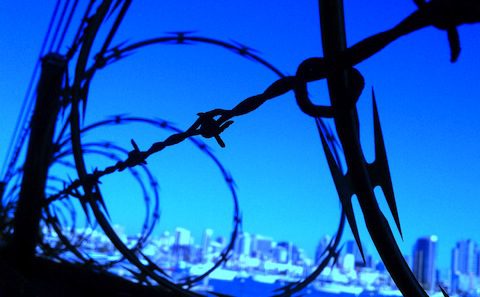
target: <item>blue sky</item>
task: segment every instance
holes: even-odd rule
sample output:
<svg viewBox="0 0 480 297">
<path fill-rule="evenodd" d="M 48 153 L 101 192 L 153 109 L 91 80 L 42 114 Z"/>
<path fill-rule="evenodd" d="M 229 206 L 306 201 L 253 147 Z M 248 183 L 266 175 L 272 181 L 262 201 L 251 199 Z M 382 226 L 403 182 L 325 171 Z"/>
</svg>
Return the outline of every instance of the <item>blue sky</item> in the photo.
<svg viewBox="0 0 480 297">
<path fill-rule="evenodd" d="M 478 25 L 459 27 L 463 50 L 457 63 L 450 64 L 446 33 L 433 28 L 427 28 L 401 39 L 357 67 L 365 77 L 366 88 L 358 103 L 362 139 L 367 159 L 373 161 L 372 116 L 370 90 L 374 85 L 405 239 L 400 245 L 405 254 L 411 254 L 411 248 L 418 237 L 435 234 L 439 237 L 439 259 L 443 267 L 449 264 L 450 251 L 456 240 L 472 238 L 479 242 L 479 197 L 480 133 L 478 76 L 480 43 Z M 320 236 L 335 231 L 339 213 L 339 206 L 313 119 L 303 114 L 295 104 L 292 93 L 267 103 L 255 112 L 239 118 L 222 134 L 227 147 L 222 149 L 211 139 L 205 140 L 235 179 L 246 231 L 271 236 L 277 240 L 291 240 L 312 255 Z M 174 122 L 178 128 L 186 129 L 195 121 L 197 112 L 218 108 L 230 108 L 248 96 L 260 93 L 278 77 L 267 69 L 226 50 L 208 45 L 158 45 L 147 48 L 98 72 L 93 80 L 85 122 L 91 123 L 114 114 L 125 113 L 138 116 L 162 118 Z M 299 63 L 308 57 L 322 56 L 317 1 L 275 1 L 242 1 L 203 1 L 135 1 L 113 43 L 164 36 L 171 31 L 196 31 L 195 35 L 240 42 L 260 51 L 260 56 L 287 74 L 294 74 Z M 161 191 L 161 220 L 158 230 L 171 230 L 176 226 L 190 228 L 198 238 L 204 228 L 213 228 L 218 235 L 228 235 L 231 227 L 232 204 L 229 192 L 214 164 L 188 142 L 166 150 L 149 158 L 149 166 L 158 179 Z M 0 94 L 2 102 L 2 131 L 0 138 L 0 156 L 3 160 L 28 82 L 55 2 L 3 1 L 0 5 Z M 374 33 L 390 28 L 415 9 L 413 1 L 361 1 L 345 0 L 347 38 L 349 46 Z M 137 189 L 122 175 L 104 180 L 103 187 L 114 223 L 124 224 L 129 232 L 136 232 L 143 218 L 143 205 Z M 104 129 L 89 136 L 91 140 L 112 140 L 129 149 L 131 137 L 144 149 L 170 134 L 135 125 Z M 313 83 L 310 89 L 315 102 L 328 102 L 326 82 Z M 368 250 L 373 250 L 368 234 L 360 221 L 361 236 Z M 86 166 L 91 169 L 110 162 L 94 159 Z M 357 206 L 357 221 L 362 220 Z"/>
</svg>

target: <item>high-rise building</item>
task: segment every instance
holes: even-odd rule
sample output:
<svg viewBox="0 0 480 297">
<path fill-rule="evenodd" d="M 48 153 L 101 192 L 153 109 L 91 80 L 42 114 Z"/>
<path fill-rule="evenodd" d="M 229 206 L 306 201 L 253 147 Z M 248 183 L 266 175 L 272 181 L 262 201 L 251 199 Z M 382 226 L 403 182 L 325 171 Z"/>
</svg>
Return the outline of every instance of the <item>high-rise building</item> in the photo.
<svg viewBox="0 0 480 297">
<path fill-rule="evenodd" d="M 173 248 L 173 253 L 177 261 L 182 260 L 189 261 L 191 257 L 190 252 L 190 248 L 192 241 L 191 232 L 185 228 L 177 227 L 175 230 L 175 240 Z"/>
<path fill-rule="evenodd" d="M 317 246 L 315 256 L 315 263 L 317 266 L 320 262 L 325 256 L 325 251 L 329 244 L 331 240 L 331 236 L 329 235 L 324 235 L 320 240 Z"/>
<path fill-rule="evenodd" d="M 186 246 L 190 245 L 191 237 L 191 232 L 185 228 L 177 227 L 175 230 L 175 245 L 178 246 Z"/>
<path fill-rule="evenodd" d="M 289 242 L 282 241 L 282 242 L 277 243 L 277 248 L 279 248 L 286 251 L 287 252 L 286 257 L 286 262 L 291 262 L 292 260 L 292 251 L 293 245 Z"/>
<path fill-rule="evenodd" d="M 206 260 L 208 255 L 210 254 L 212 249 L 211 244 L 212 239 L 213 231 L 212 229 L 205 229 L 203 233 L 201 249 L 201 255 L 202 261 L 205 261 Z"/>
<path fill-rule="evenodd" d="M 469 239 L 466 240 L 458 241 L 455 248 L 453 249 L 452 254 L 456 257 L 452 257 L 452 272 L 458 272 L 462 274 L 472 274 L 476 273 L 477 269 L 476 264 L 477 266 L 477 256 L 476 258 L 477 250 L 476 243 Z"/>
<path fill-rule="evenodd" d="M 235 255 L 239 257 L 241 256 L 246 257 L 250 256 L 251 250 L 251 237 L 249 233 L 245 232 L 242 232 L 238 234 L 235 244 L 234 249 Z"/>
<path fill-rule="evenodd" d="M 452 250 L 451 269 L 452 275 L 452 282 L 454 290 L 459 290 L 466 291 L 474 289 L 476 286 L 475 276 L 479 275 L 478 274 L 479 268 L 479 255 L 478 248 L 476 243 L 470 239 L 458 241 L 455 246 Z"/>
<path fill-rule="evenodd" d="M 290 256 L 291 254 L 291 263 L 297 265 L 302 262 L 302 253 L 301 249 L 300 249 L 295 245 L 293 244 L 292 243 L 290 248 L 291 250 Z"/>
<path fill-rule="evenodd" d="M 289 257 L 289 248 L 281 245 L 276 245 L 274 249 L 273 250 L 273 258 L 275 262 L 284 264 L 288 263 Z"/>
<path fill-rule="evenodd" d="M 371 257 L 367 257 L 367 252 L 365 248 L 363 250 L 365 257 L 366 255 L 365 261 L 369 262 L 367 263 L 363 261 L 362 255 L 360 252 L 360 250 L 357 245 L 356 241 L 352 240 L 348 240 L 350 241 L 346 241 L 344 250 L 343 251 L 343 257 L 347 255 L 353 255 L 354 262 L 354 266 L 355 268 L 360 267 L 369 267 L 374 264 L 371 263 L 372 261 Z"/>
<path fill-rule="evenodd" d="M 478 277 L 480 277 L 480 250 L 477 250 L 476 257 L 476 268 L 475 275 Z"/>
<path fill-rule="evenodd" d="M 251 246 L 252 251 L 252 256 L 255 257 L 262 259 L 271 259 L 272 255 L 272 247 L 273 242 L 272 238 L 259 235 L 256 235 L 252 237 Z"/>
<path fill-rule="evenodd" d="M 434 235 L 428 237 L 424 237 L 417 239 L 416 243 L 413 250 L 413 270 L 414 274 L 419 282 L 425 290 L 430 291 L 435 289 L 436 281 L 435 275 L 436 273 L 436 248 L 438 237 Z"/>
</svg>

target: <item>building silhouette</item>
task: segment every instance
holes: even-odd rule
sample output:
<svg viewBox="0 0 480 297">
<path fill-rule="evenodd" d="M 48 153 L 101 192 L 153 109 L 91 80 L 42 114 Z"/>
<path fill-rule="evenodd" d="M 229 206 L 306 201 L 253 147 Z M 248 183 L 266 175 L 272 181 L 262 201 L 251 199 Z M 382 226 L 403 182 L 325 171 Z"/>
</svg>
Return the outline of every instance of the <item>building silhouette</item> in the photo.
<svg viewBox="0 0 480 297">
<path fill-rule="evenodd" d="M 451 287 L 453 291 L 461 291 L 466 292 L 472 290 L 476 287 L 478 282 L 477 279 L 479 275 L 479 257 L 480 255 L 477 244 L 471 239 L 458 241 L 452 250 L 451 269 L 452 274 Z"/>
<path fill-rule="evenodd" d="M 235 244 L 234 250 L 235 254 L 239 257 L 249 257 L 251 253 L 251 244 L 252 238 L 250 234 L 246 232 L 240 232 L 237 237 Z"/>
<path fill-rule="evenodd" d="M 431 235 L 433 236 L 424 237 L 417 239 L 413 249 L 413 272 L 419 282 L 425 290 L 430 291 L 435 290 L 436 280 L 436 247 L 438 239 L 436 235 Z"/>
<path fill-rule="evenodd" d="M 211 253 L 211 243 L 213 234 L 213 230 L 208 228 L 204 230 L 202 238 L 201 253 L 202 258 L 202 262 L 208 261 L 207 260 L 208 255 Z"/>
<path fill-rule="evenodd" d="M 325 251 L 329 244 L 331 240 L 331 236 L 329 235 L 324 235 L 320 240 L 317 246 L 315 254 L 315 263 L 317 266 L 320 262 L 325 256 Z"/>
<path fill-rule="evenodd" d="M 191 250 L 191 248 L 190 250 L 192 238 L 191 236 L 191 232 L 185 228 L 177 227 L 175 230 L 175 239 L 173 249 L 173 253 L 175 256 L 177 261 L 189 261 L 191 256 L 190 254 Z"/>
</svg>

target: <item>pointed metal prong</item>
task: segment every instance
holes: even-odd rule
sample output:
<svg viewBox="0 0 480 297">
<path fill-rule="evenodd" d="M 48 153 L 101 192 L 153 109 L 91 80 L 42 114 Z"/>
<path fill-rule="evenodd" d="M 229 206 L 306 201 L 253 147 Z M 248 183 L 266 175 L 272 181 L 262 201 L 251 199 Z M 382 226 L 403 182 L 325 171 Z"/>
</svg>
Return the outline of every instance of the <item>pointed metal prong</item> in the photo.
<svg viewBox="0 0 480 297">
<path fill-rule="evenodd" d="M 413 0 L 413 1 L 418 8 L 422 8 L 426 3 L 425 0 Z"/>
<path fill-rule="evenodd" d="M 365 258 L 356 222 L 352 204 L 351 199 L 354 192 L 352 188 L 348 179 L 348 173 L 345 177 L 342 173 L 335 160 L 326 140 L 324 133 L 317 121 L 317 128 L 319 132 L 321 138 L 322 146 L 324 150 L 327 160 L 328 165 L 331 172 L 338 195 L 352 232 L 360 252 L 365 263 Z"/>
<path fill-rule="evenodd" d="M 369 165 L 369 170 L 370 176 L 374 185 L 378 185 L 381 187 L 401 237 L 403 240 L 403 235 L 397 208 L 388 162 L 379 116 L 374 90 L 372 87 L 373 114 L 374 120 L 375 155 L 375 162 Z"/>
<path fill-rule="evenodd" d="M 186 41 L 186 35 L 189 35 L 196 32 L 197 31 L 179 31 L 177 32 L 165 32 L 168 34 L 172 34 L 176 35 L 176 44 L 193 44 L 190 42 Z"/>
<path fill-rule="evenodd" d="M 448 294 L 442 286 L 439 286 L 442 293 L 444 297 L 449 297 L 449 295 Z"/>
<path fill-rule="evenodd" d="M 87 221 L 87 222 L 90 226 L 92 222 L 91 219 L 90 214 L 87 205 L 87 201 L 85 201 L 85 195 L 81 195 L 78 189 L 74 189 L 73 191 L 72 189 L 72 196 L 77 197 L 85 214 Z M 71 179 L 69 176 L 69 180 L 71 181 Z"/>
<path fill-rule="evenodd" d="M 116 3 L 115 2 L 113 6 L 110 10 L 105 19 L 108 20 L 117 9 L 123 1 L 124 0 L 117 0 Z"/>
<path fill-rule="evenodd" d="M 136 51 L 131 51 L 127 53 L 121 53 L 120 55 L 116 56 L 112 59 L 109 59 L 106 65 L 109 65 L 116 61 L 127 58 L 128 57 L 136 54 L 138 52 Z"/>
<path fill-rule="evenodd" d="M 140 151 L 138 146 L 134 140 L 135 139 L 131 139 L 131 143 L 135 151 Z"/>
<path fill-rule="evenodd" d="M 354 213 L 352 205 L 351 198 L 349 198 L 346 202 L 345 199 L 341 199 L 342 206 L 344 210 L 349 224 L 358 248 L 361 255 L 364 263 L 366 263 L 365 255 L 364 254 L 362 245 L 358 230 Z"/>
<path fill-rule="evenodd" d="M 224 142 L 219 135 L 215 135 L 214 137 L 217 142 L 218 143 L 220 147 L 225 148 L 225 146 L 226 146 Z"/>
<path fill-rule="evenodd" d="M 91 192 L 93 199 L 99 202 L 105 213 L 108 219 L 111 220 L 111 218 L 104 200 L 99 188 L 98 185 L 94 185 L 94 187 Z"/>
<path fill-rule="evenodd" d="M 459 56 L 461 49 L 459 35 L 458 31 L 456 27 L 452 27 L 447 30 L 451 58 L 450 59 L 451 63 L 456 62 Z"/>
<path fill-rule="evenodd" d="M 249 59 L 251 59 L 251 56 L 255 53 L 260 53 L 259 51 L 245 45 L 236 41 L 232 40 L 232 43 L 237 47 L 233 48 L 232 49 L 232 50 L 240 55 Z"/>
<path fill-rule="evenodd" d="M 133 275 L 136 279 L 140 281 L 141 280 L 145 278 L 145 277 L 141 272 L 137 272 L 132 269 L 125 266 L 122 266 L 122 267 Z"/>
<path fill-rule="evenodd" d="M 80 199 L 80 203 L 83 210 L 85 214 L 87 221 L 87 222 L 90 226 L 92 222 L 90 215 L 90 213 L 88 209 L 87 204 L 84 200 L 83 202 L 82 199 Z"/>
<path fill-rule="evenodd" d="M 112 47 L 112 50 L 119 50 L 131 40 L 127 39 L 119 43 Z"/>
</svg>

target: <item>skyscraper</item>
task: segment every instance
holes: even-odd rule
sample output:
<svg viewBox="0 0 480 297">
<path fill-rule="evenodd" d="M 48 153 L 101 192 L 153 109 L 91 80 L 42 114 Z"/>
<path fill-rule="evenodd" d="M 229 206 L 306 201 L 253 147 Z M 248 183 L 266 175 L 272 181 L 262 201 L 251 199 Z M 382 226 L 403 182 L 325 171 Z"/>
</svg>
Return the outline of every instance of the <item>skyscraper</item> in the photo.
<svg viewBox="0 0 480 297">
<path fill-rule="evenodd" d="M 477 260 L 476 253 L 477 255 L 477 249 L 476 245 L 471 239 L 466 240 L 458 241 L 452 253 L 453 255 L 455 252 L 455 257 L 452 257 L 452 272 L 458 272 L 462 274 L 475 274 L 477 270 L 476 264 Z"/>
<path fill-rule="evenodd" d="M 273 258 L 275 262 L 284 264 L 288 263 L 289 257 L 289 247 L 284 246 L 279 244 L 278 244 L 274 247 L 273 252 Z"/>
<path fill-rule="evenodd" d="M 324 235 L 320 240 L 317 246 L 315 256 L 315 264 L 319 264 L 322 259 L 323 259 L 325 255 L 324 253 L 329 244 L 331 240 L 331 236 L 329 235 Z"/>
<path fill-rule="evenodd" d="M 236 255 L 239 257 L 241 256 L 245 257 L 249 257 L 251 252 L 251 236 L 249 233 L 245 232 L 241 232 L 237 237 L 235 244 L 234 250 Z"/>
<path fill-rule="evenodd" d="M 458 241 L 452 251 L 451 272 L 452 270 L 452 288 L 455 290 L 460 290 L 467 291 L 475 288 L 476 286 L 475 276 L 478 274 L 479 267 L 478 258 L 478 248 L 476 243 L 470 239 Z"/>
<path fill-rule="evenodd" d="M 354 266 L 355 268 L 360 267 L 371 267 L 372 265 L 372 261 L 371 257 L 368 257 L 367 252 L 367 251 L 364 247 L 363 250 L 365 257 L 365 261 L 368 263 L 365 263 L 360 252 L 360 250 L 357 245 L 356 241 L 352 240 L 349 240 L 345 242 L 345 247 L 343 251 L 343 256 L 349 255 L 353 255 L 354 262 Z"/>
<path fill-rule="evenodd" d="M 475 273 L 477 277 L 480 277 L 480 250 L 477 250 L 476 257 L 476 271 Z"/>
<path fill-rule="evenodd" d="M 190 261 L 190 245 L 192 240 L 191 233 L 190 231 L 184 228 L 178 227 L 175 230 L 175 240 L 173 248 L 173 254 L 174 254 L 177 261 L 184 260 L 188 261 L 189 259 Z"/>
<path fill-rule="evenodd" d="M 212 229 L 205 229 L 203 233 L 201 251 L 202 257 L 202 261 L 206 261 L 208 256 L 211 252 L 211 243 L 212 239 L 213 231 Z"/>
<path fill-rule="evenodd" d="M 259 235 L 256 235 L 252 237 L 251 242 L 252 256 L 262 259 L 271 259 L 272 253 L 272 246 L 273 242 L 272 238 Z"/>
<path fill-rule="evenodd" d="M 438 240 L 437 236 L 433 235 L 432 236 L 419 238 L 417 240 L 413 250 L 413 270 L 414 274 L 419 282 L 425 290 L 429 291 L 434 289 L 436 284 L 435 274 L 436 270 L 436 245 Z"/>
</svg>

